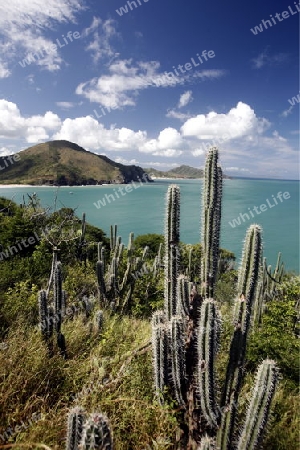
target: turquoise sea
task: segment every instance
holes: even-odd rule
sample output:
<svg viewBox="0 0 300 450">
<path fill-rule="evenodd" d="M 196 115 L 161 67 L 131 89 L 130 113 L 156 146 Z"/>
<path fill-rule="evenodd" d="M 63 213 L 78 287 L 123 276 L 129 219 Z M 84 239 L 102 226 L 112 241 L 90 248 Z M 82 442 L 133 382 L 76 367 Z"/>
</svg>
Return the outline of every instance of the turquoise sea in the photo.
<svg viewBox="0 0 300 450">
<path fill-rule="evenodd" d="M 252 223 L 259 223 L 263 228 L 264 254 L 267 258 L 268 264 L 275 265 L 278 252 L 282 252 L 282 256 L 286 269 L 299 273 L 299 181 L 239 179 L 224 180 L 221 240 L 221 247 L 234 252 L 239 262 L 240 261 L 243 241 L 247 227 Z M 76 212 L 80 217 L 85 211 L 88 222 L 103 229 L 109 236 L 110 224 L 118 224 L 118 232 L 126 246 L 129 233 L 134 232 L 135 236 L 140 234 L 153 233 L 164 234 L 164 221 L 165 199 L 168 185 L 175 181 L 169 180 L 155 180 L 154 184 L 150 183 L 130 185 L 63 187 L 14 187 L 6 188 L 0 187 L 0 196 L 13 199 L 18 203 L 22 203 L 22 197 L 28 193 L 36 192 L 44 207 L 48 206 L 53 208 L 55 196 L 57 195 L 57 208 L 64 207 L 76 208 Z M 175 180 L 181 189 L 181 240 L 186 243 L 195 243 L 200 242 L 200 229 L 202 180 Z M 241 224 L 234 227 L 229 224 L 239 217 Z M 286 200 L 281 195 L 282 201 L 277 196 L 279 192 L 285 193 Z M 261 213 L 260 207 L 262 203 L 266 205 Z M 122 188 L 122 193 L 117 189 Z M 102 204 L 97 204 L 100 199 Z M 95 202 L 100 208 L 95 207 Z"/>
</svg>

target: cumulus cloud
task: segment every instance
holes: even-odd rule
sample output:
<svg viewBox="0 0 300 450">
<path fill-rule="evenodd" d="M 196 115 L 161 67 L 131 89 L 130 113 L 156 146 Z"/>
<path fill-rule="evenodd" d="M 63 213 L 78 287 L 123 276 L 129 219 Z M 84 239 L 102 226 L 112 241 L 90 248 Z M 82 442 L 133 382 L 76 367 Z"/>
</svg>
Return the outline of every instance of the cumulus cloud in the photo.
<svg viewBox="0 0 300 450">
<path fill-rule="evenodd" d="M 49 111 L 43 115 L 36 115 L 26 118 L 21 116 L 21 114 L 16 104 L 2 99 L 0 102 L 0 137 L 6 139 L 24 139 L 29 143 L 34 143 L 40 140 L 45 140 L 49 138 L 49 132 L 59 128 L 61 124 L 60 118 L 55 114 Z"/>
<path fill-rule="evenodd" d="M 266 119 L 258 119 L 253 109 L 248 105 L 242 102 L 240 102 L 227 113 L 220 114 L 213 111 L 208 113 L 207 115 L 201 114 L 187 120 L 181 128 L 183 136 L 194 136 L 201 140 L 208 140 L 222 137 L 228 140 L 237 138 L 254 133 L 258 133 L 260 134 L 268 128 L 270 124 Z"/>
<path fill-rule="evenodd" d="M 233 108 L 226 113 L 209 113 L 205 115 L 198 115 L 187 120 L 179 130 L 171 127 L 167 127 L 158 132 L 156 136 L 149 136 L 146 130 L 133 130 L 129 128 L 112 126 L 108 128 L 91 116 L 72 118 L 61 120 L 59 116 L 50 111 L 38 115 L 28 116 L 23 115 L 16 104 L 3 99 L 0 102 L 0 137 L 3 141 L 2 154 L 10 148 L 11 141 L 18 142 L 18 148 L 26 147 L 26 143 L 33 144 L 47 140 L 62 139 L 77 143 L 86 149 L 96 153 L 106 154 L 111 157 L 112 152 L 117 156 L 117 160 L 124 163 L 137 164 L 141 156 L 150 155 L 159 163 L 166 166 L 168 158 L 173 164 L 178 157 L 181 163 L 193 165 L 192 157 L 198 158 L 197 165 L 204 163 L 204 158 L 208 147 L 215 144 L 219 147 L 223 166 L 230 170 L 243 172 L 244 168 L 258 175 L 281 173 L 285 170 L 294 173 L 297 162 L 297 151 L 290 146 L 289 141 L 276 130 L 270 130 L 271 124 L 263 118 L 258 118 L 250 106 L 240 102 Z M 206 139 L 213 137 L 213 141 Z"/>
<path fill-rule="evenodd" d="M 145 153 L 150 153 L 154 155 L 164 156 L 169 157 L 175 156 L 179 156 L 183 153 L 181 149 L 184 145 L 184 143 L 180 134 L 176 129 L 170 127 L 161 131 L 157 139 L 151 139 L 146 142 L 139 150 Z"/>
<path fill-rule="evenodd" d="M 66 139 L 77 143 L 84 148 L 96 151 L 96 152 L 104 150 L 111 151 L 121 151 L 138 150 L 139 146 L 143 144 L 147 137 L 147 133 L 143 131 L 134 132 L 134 131 L 127 128 L 114 128 L 106 129 L 103 124 L 100 123 L 92 117 L 88 116 L 74 119 L 66 119 L 62 124 L 61 128 L 53 137 L 53 139 Z"/>
</svg>

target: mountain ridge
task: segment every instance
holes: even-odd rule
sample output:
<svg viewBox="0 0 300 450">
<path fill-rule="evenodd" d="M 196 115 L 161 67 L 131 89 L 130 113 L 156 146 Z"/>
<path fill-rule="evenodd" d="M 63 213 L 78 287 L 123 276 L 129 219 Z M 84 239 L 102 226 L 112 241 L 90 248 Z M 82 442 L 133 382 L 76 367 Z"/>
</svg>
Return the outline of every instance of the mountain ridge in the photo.
<svg viewBox="0 0 300 450">
<path fill-rule="evenodd" d="M 204 170 L 196 168 L 186 165 L 182 165 L 175 168 L 171 169 L 167 171 L 162 171 L 152 168 L 144 168 L 145 172 L 148 173 L 151 178 L 172 178 L 177 179 L 175 178 L 193 179 L 204 178 Z M 223 177 L 228 179 L 232 177 L 230 177 L 224 174 L 223 173 Z"/>
<path fill-rule="evenodd" d="M 152 181 L 142 168 L 134 165 L 126 166 L 120 163 L 115 162 L 106 156 L 93 153 L 86 150 L 77 144 L 64 140 L 57 140 L 35 145 L 19 152 L 13 155 L 0 157 L 0 184 L 55 185 L 53 186 L 80 185 L 117 184 L 126 184 L 135 181 Z"/>
</svg>

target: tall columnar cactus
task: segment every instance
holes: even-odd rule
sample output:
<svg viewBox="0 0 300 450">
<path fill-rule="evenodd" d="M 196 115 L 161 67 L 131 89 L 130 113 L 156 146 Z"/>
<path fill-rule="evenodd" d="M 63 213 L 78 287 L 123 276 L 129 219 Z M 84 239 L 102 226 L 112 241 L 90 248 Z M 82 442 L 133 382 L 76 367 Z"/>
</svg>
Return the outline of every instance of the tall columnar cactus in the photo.
<svg viewBox="0 0 300 450">
<path fill-rule="evenodd" d="M 84 424 L 80 446 L 80 450 L 113 450 L 113 446 L 112 435 L 108 421 L 108 419 L 102 414 L 98 413 L 94 413 L 89 415 Z"/>
<path fill-rule="evenodd" d="M 176 314 L 177 279 L 179 272 L 179 247 L 180 233 L 179 229 L 180 223 L 180 188 L 176 185 L 172 185 L 168 188 L 167 199 L 167 210 L 165 228 L 165 294 L 164 292 L 165 309 L 168 319 L 170 320 L 172 316 Z"/>
<path fill-rule="evenodd" d="M 218 266 L 221 219 L 222 176 L 222 171 L 218 164 L 218 151 L 216 147 L 209 150 L 206 162 L 204 174 L 205 175 L 203 187 L 202 208 L 202 242 L 204 255 L 201 266 L 201 279 L 203 284 L 202 291 L 202 295 L 207 298 L 212 298 L 214 294 L 214 285 L 216 281 Z"/>
<path fill-rule="evenodd" d="M 79 450 L 79 446 L 81 441 L 83 426 L 85 419 L 85 413 L 83 409 L 79 407 L 75 407 L 70 410 L 68 414 L 67 423 L 66 450 Z"/>
<path fill-rule="evenodd" d="M 54 306 L 55 328 L 57 335 L 57 344 L 59 348 L 62 355 L 66 358 L 66 349 L 65 338 L 61 331 L 61 326 L 63 318 L 63 313 L 66 308 L 66 295 L 62 288 L 62 267 L 60 262 L 57 262 L 55 267 L 54 274 L 54 288 L 53 286 Z"/>
<path fill-rule="evenodd" d="M 62 276 L 61 263 L 57 261 L 56 266 L 54 272 L 54 299 L 55 323 L 55 328 L 57 333 L 61 332 L 62 314 L 63 299 L 62 286 Z"/>
<path fill-rule="evenodd" d="M 218 425 L 219 413 L 216 400 L 215 391 L 216 382 L 215 379 L 215 369 L 214 367 L 216 354 L 218 349 L 220 336 L 220 323 L 219 314 L 215 302 L 211 299 L 206 299 L 201 306 L 200 320 L 197 332 L 198 368 L 197 378 L 199 389 L 200 402 L 202 413 L 210 426 L 216 429 Z"/>
<path fill-rule="evenodd" d="M 237 444 L 238 450 L 255 450 L 260 448 L 268 419 L 271 404 L 275 391 L 278 380 L 278 370 L 274 361 L 270 360 L 264 360 L 258 369 L 255 385 L 253 389 L 251 398 L 247 412 L 244 425 Z"/>
<path fill-rule="evenodd" d="M 255 301 L 257 305 L 255 309 L 254 321 L 255 325 L 260 325 L 262 321 L 262 316 L 267 302 L 273 299 L 276 295 L 278 286 L 281 282 L 284 272 L 284 265 L 281 261 L 281 254 L 279 251 L 276 266 L 272 274 L 272 266 L 267 266 L 266 259 L 264 257 L 261 267 L 261 272 L 259 284 L 256 295 Z"/>
<path fill-rule="evenodd" d="M 111 224 L 110 231 L 110 248 L 112 252 L 113 250 L 114 252 L 117 241 L 117 225 L 112 226 Z"/>
</svg>

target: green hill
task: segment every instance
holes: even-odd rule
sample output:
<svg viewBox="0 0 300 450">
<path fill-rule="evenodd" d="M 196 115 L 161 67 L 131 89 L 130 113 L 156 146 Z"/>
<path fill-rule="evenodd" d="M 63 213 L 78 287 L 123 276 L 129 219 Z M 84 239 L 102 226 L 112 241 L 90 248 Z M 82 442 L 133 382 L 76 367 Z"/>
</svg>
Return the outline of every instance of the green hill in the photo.
<svg viewBox="0 0 300 450">
<path fill-rule="evenodd" d="M 132 181 L 150 181 L 142 168 L 137 166 L 126 166 L 115 162 L 104 156 L 91 153 L 74 143 L 62 140 L 58 140 L 36 145 L 20 152 L 15 155 L 16 162 L 10 156 L 0 157 L 0 184 L 19 184 L 42 185 L 91 185 L 107 183 L 128 183 Z"/>
</svg>

